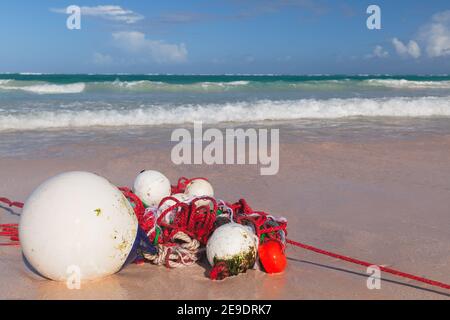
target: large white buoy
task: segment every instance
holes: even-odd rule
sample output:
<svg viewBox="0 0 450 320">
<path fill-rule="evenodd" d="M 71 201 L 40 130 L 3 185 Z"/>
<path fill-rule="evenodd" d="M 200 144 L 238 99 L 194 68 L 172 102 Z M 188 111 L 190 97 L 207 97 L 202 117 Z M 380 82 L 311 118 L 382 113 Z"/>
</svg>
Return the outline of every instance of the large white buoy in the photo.
<svg viewBox="0 0 450 320">
<path fill-rule="evenodd" d="M 140 173 L 135 180 L 133 188 L 133 192 L 143 201 L 146 206 L 157 207 L 162 199 L 170 195 L 171 193 L 171 187 L 169 179 L 161 173 L 157 171 L 151 170 L 147 170 Z"/>
<path fill-rule="evenodd" d="M 228 223 L 216 229 L 208 240 L 206 248 L 207 258 L 211 266 L 213 266 L 219 262 L 225 262 L 231 274 L 236 275 L 254 266 L 256 259 L 258 244 L 258 240 L 255 234 L 249 227 L 234 223 Z"/>
<path fill-rule="evenodd" d="M 207 181 L 203 179 L 195 179 L 189 183 L 186 187 L 185 189 L 185 193 L 188 197 L 193 198 L 205 196 L 212 197 L 214 196 L 214 191 L 212 185 Z M 211 202 L 207 200 L 200 200 L 196 202 L 197 207 L 198 206 L 202 206 L 207 205 Z"/>
<path fill-rule="evenodd" d="M 127 258 L 136 239 L 138 224 L 134 211 L 127 200 L 119 190 L 106 179 L 92 173 L 84 172 L 66 172 L 44 181 L 30 196 L 25 203 L 21 216 L 19 228 L 19 236 L 24 256 L 35 270 L 45 277 L 59 281 L 70 279 L 75 280 L 90 280 L 100 278 L 114 273 L 120 270 Z"/>
<path fill-rule="evenodd" d="M 170 207 L 176 204 L 176 201 L 175 201 L 171 199 L 167 199 L 167 200 L 163 202 L 159 208 L 160 213 L 162 213 Z M 189 198 L 186 194 L 182 193 L 178 193 L 170 196 L 174 198 L 180 202 L 188 202 Z M 163 219 L 165 222 L 169 224 L 173 222 L 173 219 L 176 213 L 176 211 L 172 212 L 170 212 L 165 215 Z"/>
</svg>

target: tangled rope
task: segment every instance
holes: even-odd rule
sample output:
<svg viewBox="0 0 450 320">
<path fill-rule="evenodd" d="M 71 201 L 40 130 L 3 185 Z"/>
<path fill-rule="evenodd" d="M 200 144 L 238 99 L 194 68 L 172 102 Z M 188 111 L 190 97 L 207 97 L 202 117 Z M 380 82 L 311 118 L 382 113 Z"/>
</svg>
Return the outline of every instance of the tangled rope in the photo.
<svg viewBox="0 0 450 320">
<path fill-rule="evenodd" d="M 171 187 L 171 193 L 174 194 L 179 193 L 183 193 L 188 185 L 192 182 L 196 180 L 203 180 L 208 181 L 208 179 L 202 177 L 198 177 L 190 179 L 189 179 L 185 177 L 180 177 L 178 180 L 176 185 L 172 186 Z"/>
<path fill-rule="evenodd" d="M 145 259 L 157 265 L 164 265 L 169 268 L 176 268 L 184 266 L 188 266 L 194 264 L 199 258 L 199 251 L 200 243 L 197 239 L 193 239 L 183 232 L 180 231 L 175 234 L 172 239 L 174 245 L 160 244 L 157 245 L 158 252 L 155 254 L 150 254 L 144 253 L 143 256 Z"/>
<path fill-rule="evenodd" d="M 120 188 L 133 207 L 140 227 L 157 248 L 157 254 L 143 253 L 143 258 L 157 265 L 164 265 L 170 268 L 175 268 L 193 264 L 197 261 L 202 250 L 201 246 L 206 244 L 209 237 L 215 229 L 223 223 L 234 222 L 250 226 L 254 231 L 261 243 L 271 240 L 275 240 L 281 243 L 284 247 L 286 243 L 303 249 L 351 263 L 368 267 L 376 264 L 371 263 L 321 249 L 285 238 L 287 234 L 287 220 L 283 218 L 276 218 L 267 213 L 253 210 L 244 199 L 232 204 L 209 197 L 202 197 L 193 199 L 188 203 L 182 202 L 173 197 L 162 198 L 159 208 L 168 201 L 171 205 L 162 211 L 157 208 L 145 208 L 141 200 L 127 187 Z M 445 283 L 433 280 L 385 267 L 379 266 L 381 271 L 412 280 L 445 289 L 450 290 L 450 285 Z M 0 245 L 19 245 L 18 230 L 18 224 L 0 224 L 0 237 L 9 237 L 10 243 L 0 243 Z M 217 263 L 210 272 L 210 278 L 219 280 L 231 275 L 225 263 Z M 208 179 L 202 178 L 188 179 L 183 177 L 178 180 L 177 185 L 171 187 L 173 193 L 183 193 L 187 185 L 195 179 Z M 10 201 L 6 198 L 0 198 L 0 201 L 11 207 L 23 208 L 23 203 Z M 172 215 L 173 219 L 167 222 L 166 215 Z"/>
<path fill-rule="evenodd" d="M 213 225 L 215 220 L 215 213 L 218 209 L 217 204 L 215 199 L 210 197 L 202 197 L 194 199 L 188 204 L 170 196 L 162 199 L 158 207 L 145 208 L 143 203 L 129 188 L 124 187 L 120 188 L 133 207 L 140 226 L 147 235 L 150 241 L 156 246 L 157 250 L 155 254 L 144 253 L 143 258 L 152 263 L 158 265 L 164 265 L 171 268 L 175 268 L 194 264 L 199 259 L 200 249 L 200 245 L 205 245 L 213 229 Z M 173 193 L 178 193 L 184 190 L 193 179 L 180 178 L 177 185 L 172 187 Z M 171 222 L 167 222 L 166 215 L 173 215 Z M 158 210 L 163 204 L 168 204 L 164 210 Z M 207 205 L 200 205 L 206 201 Z M 210 208 L 210 203 L 213 209 Z"/>
</svg>

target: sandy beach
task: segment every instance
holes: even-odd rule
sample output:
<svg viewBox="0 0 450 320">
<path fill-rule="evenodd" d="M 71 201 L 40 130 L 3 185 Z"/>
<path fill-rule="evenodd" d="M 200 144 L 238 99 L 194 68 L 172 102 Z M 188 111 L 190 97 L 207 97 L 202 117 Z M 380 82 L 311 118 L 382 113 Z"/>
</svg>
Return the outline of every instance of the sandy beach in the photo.
<svg viewBox="0 0 450 320">
<path fill-rule="evenodd" d="M 45 145 L 37 143 L 35 147 L 9 156 L 4 154 L 0 159 L 0 195 L 19 201 L 25 200 L 32 190 L 48 177 L 64 171 L 75 170 L 91 171 L 106 177 L 119 186 L 130 186 L 139 170 L 152 168 L 165 173 L 174 184 L 179 176 L 195 177 L 204 176 L 214 185 L 217 197 L 229 201 L 245 198 L 254 209 L 263 210 L 288 219 L 288 238 L 325 249 L 448 283 L 450 260 L 450 134 L 418 134 L 410 138 L 361 137 L 350 139 L 337 139 L 336 135 L 315 141 L 281 130 L 280 158 L 280 172 L 274 176 L 260 176 L 257 166 L 241 165 L 219 166 L 197 165 L 175 165 L 171 162 L 167 131 L 162 130 L 150 136 L 145 145 L 138 139 L 114 143 L 93 139 Z M 449 299 L 449 292 L 384 274 L 381 290 L 368 290 L 366 286 L 367 276 L 365 268 L 353 265 L 290 246 L 287 250 L 289 266 L 283 274 L 271 276 L 259 271 L 250 270 L 245 274 L 218 282 L 209 281 L 206 274 L 209 269 L 205 260 L 192 267 L 171 270 L 149 264 L 128 266 L 119 273 L 102 280 L 82 283 L 81 290 L 68 290 L 64 284 L 46 280 L 32 273 L 24 263 L 19 247 L 0 247 L 0 299 Z M 17 222 L 20 218 L 7 208 L 1 206 L 0 223 Z"/>
<path fill-rule="evenodd" d="M 450 0 L 364 1 L 331 0 L 163 1 L 82 1 L 77 2 L 0 1 L 0 280 L 0 300 L 158 300 L 155 306 L 169 316 L 170 310 L 161 306 L 164 299 L 183 306 L 178 316 L 219 316 L 219 310 L 189 306 L 181 300 L 241 301 L 221 314 L 279 317 L 278 312 L 305 311 L 294 301 L 292 308 L 276 307 L 276 300 L 450 300 Z M 274 310 L 263 312 L 259 300 L 273 302 Z"/>
</svg>

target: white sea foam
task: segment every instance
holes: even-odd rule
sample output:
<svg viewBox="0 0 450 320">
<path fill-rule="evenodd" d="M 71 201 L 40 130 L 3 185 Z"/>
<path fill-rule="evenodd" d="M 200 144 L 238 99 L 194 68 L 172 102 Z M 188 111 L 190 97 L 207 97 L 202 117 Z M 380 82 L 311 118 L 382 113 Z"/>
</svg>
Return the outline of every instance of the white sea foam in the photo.
<svg viewBox="0 0 450 320">
<path fill-rule="evenodd" d="M 370 79 L 364 81 L 364 85 L 365 84 L 372 86 L 387 87 L 391 88 L 404 89 L 450 89 L 450 81 L 414 81 L 402 79 Z"/>
<path fill-rule="evenodd" d="M 267 121 L 274 120 L 320 119 L 333 119 L 351 117 L 450 117 L 450 97 L 422 97 L 420 98 L 391 98 L 369 99 L 356 98 L 348 99 L 332 99 L 324 100 L 308 99 L 288 101 L 276 101 L 262 100 L 254 102 L 243 102 L 219 104 L 187 105 L 172 107 L 168 105 L 149 105 L 127 110 L 104 109 L 100 107 L 94 110 L 81 110 L 38 111 L 23 113 L 0 114 L 0 131 L 9 130 L 28 130 L 58 128 L 100 127 L 105 126 L 114 127 L 129 126 L 174 125 L 198 121 L 202 121 L 206 123 Z"/>
<path fill-rule="evenodd" d="M 33 72 L 22 72 L 18 74 L 22 75 L 43 75 L 43 73 Z"/>
<path fill-rule="evenodd" d="M 199 82 L 179 84 L 177 83 L 169 83 L 158 81 L 141 80 L 137 81 L 121 81 L 117 80 L 112 82 L 93 82 L 87 84 L 87 89 L 92 91 L 99 90 L 121 91 L 154 92 L 160 91 L 171 92 L 206 92 L 223 91 L 249 85 L 251 81 L 241 81 L 219 82 Z"/>
<path fill-rule="evenodd" d="M 389 88 L 403 90 L 434 89 L 450 89 L 450 81 L 414 81 L 402 79 L 370 79 L 362 80 L 342 79 L 297 81 L 282 81 L 264 82 L 243 80 L 216 82 L 211 81 L 186 83 L 173 83 L 145 80 L 127 81 L 82 82 L 66 84 L 60 84 L 38 81 L 8 80 L 0 80 L 0 91 L 5 92 L 10 92 L 19 91 L 37 94 L 70 94 L 81 93 L 86 91 L 93 92 L 97 91 L 124 92 L 196 92 L 200 93 L 250 90 L 264 90 L 262 91 L 284 89 L 293 90 L 315 90 L 322 91 L 345 90 L 354 90 L 370 88 Z"/>
<path fill-rule="evenodd" d="M 38 94 L 66 94 L 81 93 L 86 90 L 93 91 L 101 90 L 102 91 L 112 91 L 151 92 L 162 91 L 177 92 L 190 91 L 199 92 L 203 91 L 207 92 L 222 91 L 248 85 L 251 82 L 247 81 L 215 82 L 203 82 L 184 84 L 168 83 L 157 81 L 139 80 L 141 81 L 120 81 L 118 80 L 110 82 L 91 82 L 83 83 L 83 82 L 68 84 L 56 84 L 44 82 L 8 80 L 0 80 L 0 90 L 5 91 L 20 91 Z"/>
<path fill-rule="evenodd" d="M 84 83 L 62 84 L 38 83 L 24 85 L 18 81 L 5 80 L 6 82 L 0 82 L 0 90 L 13 91 L 23 91 L 31 93 L 40 94 L 59 94 L 80 93 L 84 91 L 86 86 Z"/>
</svg>

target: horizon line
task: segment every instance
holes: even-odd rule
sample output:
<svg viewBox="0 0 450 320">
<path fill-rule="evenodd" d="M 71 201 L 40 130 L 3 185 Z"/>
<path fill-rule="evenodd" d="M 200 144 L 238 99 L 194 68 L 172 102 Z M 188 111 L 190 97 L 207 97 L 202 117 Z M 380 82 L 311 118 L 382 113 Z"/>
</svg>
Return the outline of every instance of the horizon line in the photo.
<svg viewBox="0 0 450 320">
<path fill-rule="evenodd" d="M 439 74 L 427 73 L 418 73 L 414 74 L 410 73 L 379 73 L 381 74 L 373 73 L 347 73 L 325 74 L 318 73 L 306 74 L 266 73 L 200 73 L 126 73 L 122 72 L 114 73 L 82 73 L 80 72 L 70 73 L 34 72 L 0 72 L 0 75 L 14 75 L 29 76 L 52 75 L 76 75 L 99 76 L 110 76 L 114 75 L 133 76 L 255 76 L 253 77 L 262 76 L 279 76 L 317 77 L 322 76 L 326 77 L 341 76 L 357 76 L 361 77 L 380 76 L 450 76 L 448 73 Z"/>
</svg>

